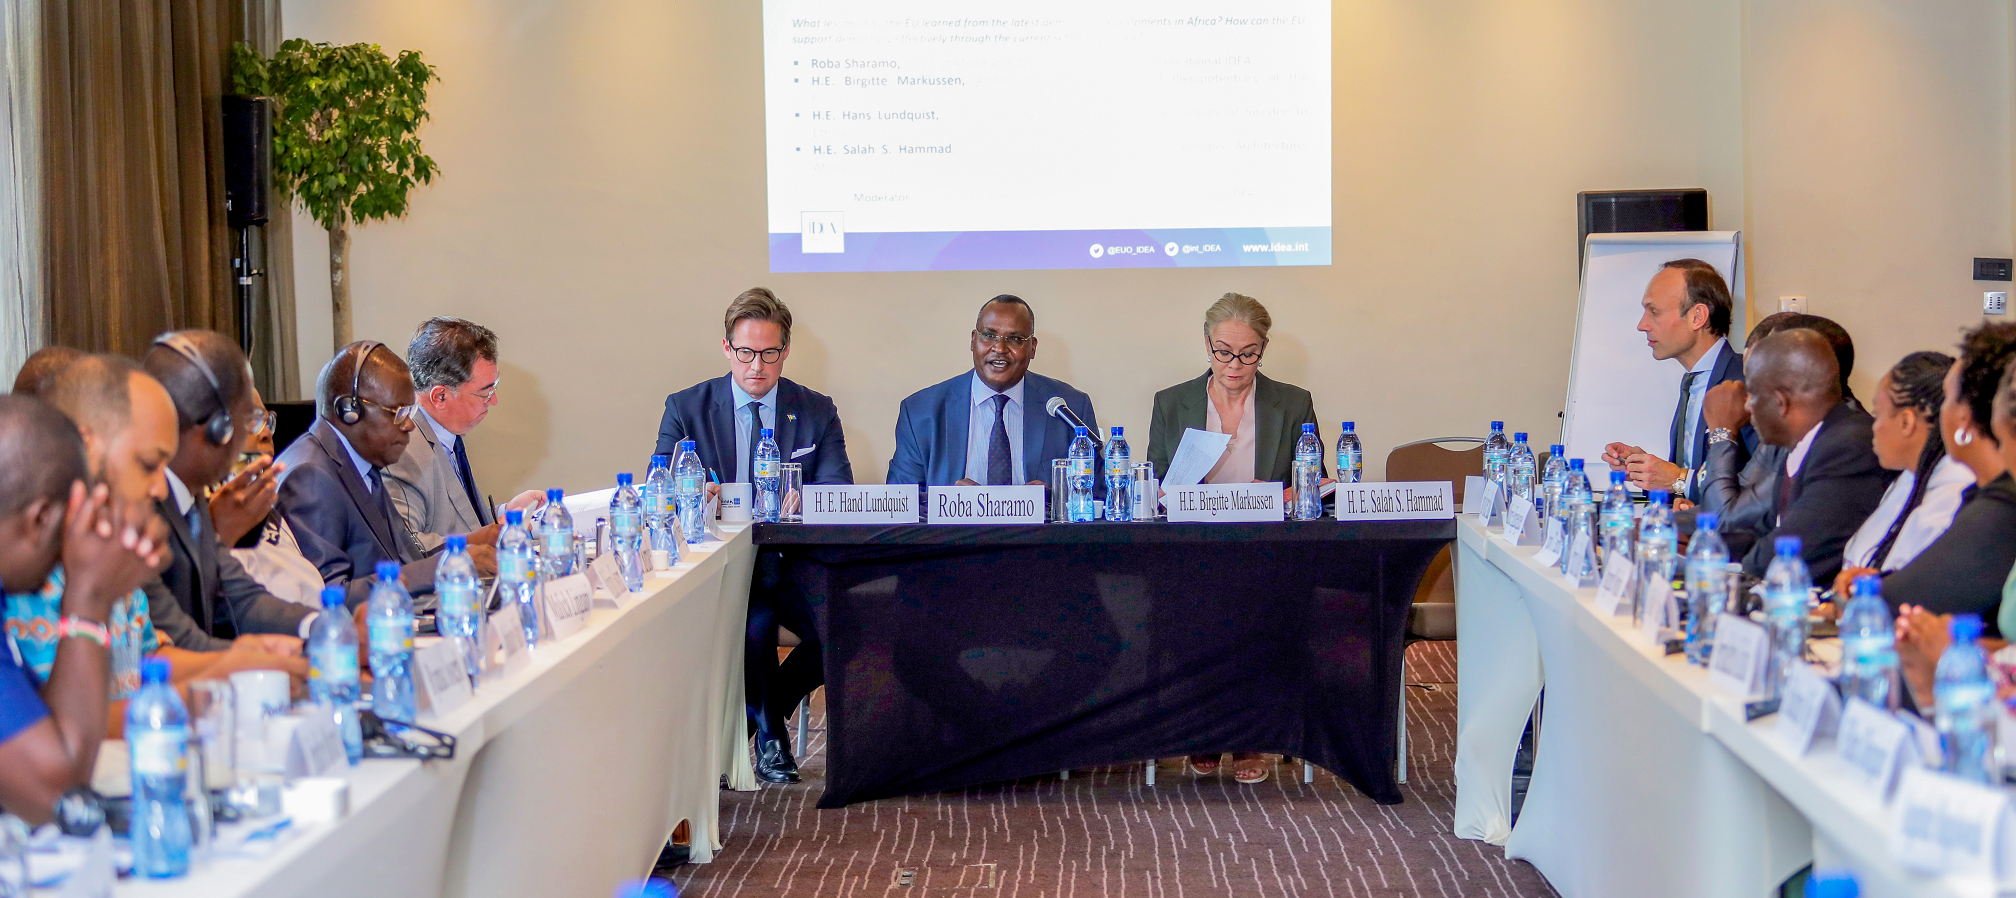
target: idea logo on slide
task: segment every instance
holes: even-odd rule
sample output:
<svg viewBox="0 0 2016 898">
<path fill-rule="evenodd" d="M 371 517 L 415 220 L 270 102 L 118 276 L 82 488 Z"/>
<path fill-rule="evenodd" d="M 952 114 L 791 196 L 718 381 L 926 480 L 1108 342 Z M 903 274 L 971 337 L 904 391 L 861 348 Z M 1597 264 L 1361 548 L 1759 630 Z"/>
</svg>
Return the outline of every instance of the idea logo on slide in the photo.
<svg viewBox="0 0 2016 898">
<path fill-rule="evenodd" d="M 1090 256 L 1095 259 L 1101 258 L 1104 254 L 1104 248 L 1102 244 L 1094 243 L 1090 248 Z"/>
</svg>

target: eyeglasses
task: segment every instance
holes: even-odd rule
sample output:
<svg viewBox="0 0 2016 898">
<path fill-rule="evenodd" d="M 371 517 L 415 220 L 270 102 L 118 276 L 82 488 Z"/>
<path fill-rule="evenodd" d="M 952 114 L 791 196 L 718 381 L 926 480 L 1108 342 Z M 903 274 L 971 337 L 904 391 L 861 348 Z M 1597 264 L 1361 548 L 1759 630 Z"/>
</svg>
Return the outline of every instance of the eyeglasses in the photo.
<svg viewBox="0 0 2016 898">
<path fill-rule="evenodd" d="M 490 386 L 482 390 L 468 391 L 485 403 L 491 402 L 497 394 L 499 386 L 501 386 L 501 377 L 498 381 L 494 381 Z M 462 389 L 457 386 L 454 390 L 459 393 Z"/>
<path fill-rule="evenodd" d="M 411 404 L 395 407 L 379 404 L 361 396 L 356 396 L 356 401 L 361 404 L 386 411 L 392 415 L 398 422 L 410 424 L 414 422 L 418 408 L 417 404 Z"/>
<path fill-rule="evenodd" d="M 1015 334 L 999 334 L 992 331 L 975 330 L 973 334 L 981 343 L 992 346 L 1005 346 L 1011 349 L 1021 349 L 1036 340 L 1034 336 Z"/>
<path fill-rule="evenodd" d="M 274 433 L 277 423 L 277 413 L 269 409 L 253 414 L 250 435 L 257 437 Z"/>
<path fill-rule="evenodd" d="M 363 756 L 377 758 L 402 758 L 426 760 L 452 760 L 455 753 L 456 739 L 451 735 L 405 722 L 378 717 L 373 711 L 366 709 L 359 714 Z"/>
<path fill-rule="evenodd" d="M 781 359 L 784 348 L 772 348 L 760 350 L 744 347 L 730 346 L 739 362 L 748 363 L 760 358 L 763 364 L 775 364 Z"/>
<path fill-rule="evenodd" d="M 1210 350 L 1211 356 L 1219 362 L 1225 364 L 1229 364 L 1235 359 L 1245 365 L 1251 366 L 1257 363 L 1262 357 L 1262 352 L 1235 353 L 1229 350 L 1217 349 Z"/>
</svg>

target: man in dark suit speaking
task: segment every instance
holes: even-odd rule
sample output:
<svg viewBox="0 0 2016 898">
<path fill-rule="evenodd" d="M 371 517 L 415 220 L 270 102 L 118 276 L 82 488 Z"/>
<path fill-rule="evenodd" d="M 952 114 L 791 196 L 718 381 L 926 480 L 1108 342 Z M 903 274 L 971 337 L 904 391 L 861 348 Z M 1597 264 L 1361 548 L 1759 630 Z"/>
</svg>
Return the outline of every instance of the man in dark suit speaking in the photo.
<svg viewBox="0 0 2016 898">
<path fill-rule="evenodd" d="M 1642 448 L 1623 443 L 1610 443 L 1602 457 L 1614 471 L 1627 471 L 1631 484 L 1645 490 L 1668 489 L 1677 497 L 1700 501 L 1700 473 L 1706 461 L 1708 430 L 1702 423 L 1706 393 L 1715 385 L 1744 379 L 1744 357 L 1726 341 L 1733 313 L 1733 298 L 1724 278 L 1709 264 L 1696 258 L 1668 261 L 1648 284 L 1641 302 L 1644 311 L 1637 329 L 1644 334 L 1655 360 L 1675 359 L 1686 368 L 1672 424 L 1667 454 L 1661 459 Z M 1742 454 L 1736 461 L 1739 468 L 1758 444 L 1757 433 L 1747 424 L 1739 435 Z"/>
<path fill-rule="evenodd" d="M 1066 457 L 1075 434 L 1073 425 L 1046 410 L 1051 400 L 1058 398 L 1085 423 L 1096 444 L 1100 435 L 1090 397 L 1063 382 L 1027 371 L 1037 351 L 1033 310 L 1022 298 L 1004 293 L 984 303 L 971 336 L 974 370 L 915 393 L 902 402 L 895 431 L 896 445 L 885 482 L 893 484 L 964 485 L 1047 484 L 1052 460 Z M 1095 494 L 1103 494 L 1103 478 L 1095 478 Z"/>
<path fill-rule="evenodd" d="M 681 440 L 692 439 L 703 463 L 718 477 L 741 483 L 751 483 L 754 455 L 763 428 L 771 428 L 783 462 L 802 464 L 804 484 L 851 484 L 854 480 L 836 407 L 830 398 L 781 377 L 790 349 L 792 313 L 770 290 L 758 287 L 738 295 L 725 311 L 722 350 L 731 372 L 667 396 L 655 453 L 673 456 Z M 755 721 L 756 775 L 768 783 L 796 783 L 800 778 L 787 746 L 785 718 L 803 697 L 823 683 L 820 646 L 810 609 L 800 600 L 780 600 L 763 587 L 761 571 L 751 595 L 745 649 L 745 697 L 749 715 Z M 781 665 L 777 660 L 777 632 L 780 624 L 802 640 Z M 787 509 L 800 500 L 795 496 L 785 496 Z"/>
</svg>

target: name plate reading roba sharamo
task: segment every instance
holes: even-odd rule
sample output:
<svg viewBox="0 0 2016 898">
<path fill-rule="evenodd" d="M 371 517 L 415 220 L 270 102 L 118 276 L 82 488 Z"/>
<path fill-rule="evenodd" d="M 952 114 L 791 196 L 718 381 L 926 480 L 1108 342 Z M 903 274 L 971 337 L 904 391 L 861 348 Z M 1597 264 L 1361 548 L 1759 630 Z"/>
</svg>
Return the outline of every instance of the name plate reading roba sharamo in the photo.
<svg viewBox="0 0 2016 898">
<path fill-rule="evenodd" d="M 1338 485 L 1334 495 L 1336 517 L 1339 521 L 1452 519 L 1456 510 L 1451 497 L 1451 483 L 1446 481 L 1425 482 L 1352 483 Z"/>
<path fill-rule="evenodd" d="M 1046 522 L 1047 505 L 1044 487 L 1038 485 L 998 486 L 932 486 L 928 495 L 928 524 L 1042 524 Z"/>
<path fill-rule="evenodd" d="M 1278 522 L 1284 520 L 1283 484 L 1278 483 L 1200 484 L 1165 488 L 1164 500 L 1170 522 Z"/>
<path fill-rule="evenodd" d="M 915 484 L 897 485 L 806 485 L 803 490 L 803 523 L 810 525 L 866 524 L 914 524 L 918 522 L 917 502 L 918 490 Z"/>
</svg>

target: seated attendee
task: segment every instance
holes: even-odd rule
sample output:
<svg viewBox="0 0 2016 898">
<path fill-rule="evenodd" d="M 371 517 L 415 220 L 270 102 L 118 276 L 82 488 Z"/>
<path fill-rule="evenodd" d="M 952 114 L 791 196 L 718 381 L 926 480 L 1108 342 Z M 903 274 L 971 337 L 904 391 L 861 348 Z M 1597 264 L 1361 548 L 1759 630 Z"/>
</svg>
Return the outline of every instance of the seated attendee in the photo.
<svg viewBox="0 0 2016 898">
<path fill-rule="evenodd" d="M 54 376 L 69 364 L 85 355 L 81 351 L 69 347 L 52 345 L 37 350 L 28 357 L 18 371 L 12 389 L 14 393 L 40 397 Z"/>
<path fill-rule="evenodd" d="M 1850 535 L 1878 504 L 1889 475 L 1880 467 L 1870 443 L 1871 417 L 1841 402 L 1838 361 L 1829 341 L 1811 329 L 1794 328 L 1772 335 L 1753 348 L 1745 363 L 1752 423 L 1763 442 L 1789 449 L 1774 505 L 1775 527 L 1757 539 L 1743 562 L 1747 573 L 1760 578 L 1774 555 L 1776 536 L 1789 535 L 1801 538 L 1803 558 L 1816 582 L 1830 582 L 1841 566 L 1841 556 Z"/>
<path fill-rule="evenodd" d="M 1033 310 L 1022 298 L 1004 293 L 983 303 L 970 340 L 974 371 L 918 391 L 902 401 L 895 430 L 896 445 L 885 482 L 927 485 L 1047 484 L 1052 460 L 1067 458 L 1075 427 L 1046 409 L 1054 397 L 1081 418 L 1095 442 L 1101 437 L 1090 397 L 1063 382 L 1027 370 L 1037 351 Z M 1096 495 L 1103 495 L 1103 478 L 1094 477 Z"/>
<path fill-rule="evenodd" d="M 1836 597 L 1849 596 L 1853 576 L 1896 570 L 1906 565 L 1950 527 L 1967 489 L 1976 483 L 1971 469 L 1947 453 L 1939 431 L 1946 375 L 1955 360 L 1940 352 L 1916 352 L 1905 357 L 1878 381 L 1875 397 L 1874 448 L 1884 468 L 1901 472 L 1885 493 L 1878 510 L 1865 520 L 1845 549 L 1844 569 L 1836 579 Z"/>
<path fill-rule="evenodd" d="M 1204 343 L 1208 368 L 1204 374 L 1155 394 L 1146 456 L 1161 477 L 1165 474 L 1187 428 L 1232 436 L 1225 450 L 1207 474 L 1204 483 L 1280 482 L 1286 485 L 1292 497 L 1294 451 L 1304 424 L 1317 424 L 1310 392 L 1266 377 L 1259 369 L 1270 338 L 1271 316 L 1255 298 L 1229 292 L 1207 309 L 1204 318 Z"/>
<path fill-rule="evenodd" d="M 496 403 L 499 384 L 496 335 L 488 329 L 460 318 L 438 317 L 423 322 L 409 343 L 407 359 L 417 395 L 416 428 L 399 460 L 385 469 L 383 477 L 394 506 L 425 552 L 438 552 L 449 534 L 466 534 L 470 544 L 494 546 L 499 530 L 496 513 L 477 485 L 467 455 L 464 437 L 480 423 Z M 504 508 L 529 511 L 543 502 L 543 492 L 529 491 L 514 497 Z"/>
<path fill-rule="evenodd" d="M 211 502 L 213 519 L 218 522 L 220 542 L 231 547 L 230 551 L 243 570 L 271 593 L 281 599 L 313 609 L 321 608 L 320 595 L 324 585 L 319 569 L 301 554 L 298 542 L 286 521 L 277 511 L 277 476 L 270 488 L 231 497 L 235 512 L 257 512 L 255 522 L 235 537 L 225 530 L 225 516 L 219 515 L 220 501 L 228 498 L 222 493 L 214 495 Z M 254 418 L 241 454 L 245 466 L 239 477 L 270 470 L 277 475 L 279 468 L 274 466 L 274 417 L 255 388 L 253 392 Z"/>
<path fill-rule="evenodd" d="M 770 290 L 758 287 L 736 296 L 724 313 L 721 349 L 730 373 L 667 396 L 655 453 L 674 456 L 680 441 L 692 439 L 703 465 L 734 482 L 750 482 L 754 451 L 760 440 L 760 428 L 770 427 L 783 460 L 801 464 L 805 484 L 850 484 L 853 476 L 836 407 L 830 398 L 781 377 L 791 344 L 792 313 Z M 821 646 L 811 612 L 794 590 L 781 594 L 752 588 L 745 632 L 745 694 L 748 713 L 755 723 L 755 774 L 766 783 L 799 782 L 784 720 L 802 698 L 823 683 Z M 799 636 L 802 643 L 780 664 L 776 658 L 779 625 Z M 798 500 L 786 495 L 787 505 Z"/>
<path fill-rule="evenodd" d="M 1669 436 L 1668 453 L 1661 458 L 1640 447 L 1615 442 L 1606 446 L 1602 459 L 1614 470 L 1627 472 L 1633 485 L 1641 489 L 1668 489 L 1677 497 L 1699 502 L 1699 467 L 1706 458 L 1708 429 L 1703 425 L 1702 410 L 1707 391 L 1715 385 L 1744 378 L 1744 358 L 1726 342 L 1734 302 L 1726 282 L 1711 264 L 1694 258 L 1668 261 L 1649 282 L 1641 300 L 1643 312 L 1637 329 L 1644 334 L 1655 360 L 1677 360 L 1685 370 Z M 1745 453 L 1757 446 L 1755 432 L 1745 429 L 1739 436 Z"/>
<path fill-rule="evenodd" d="M 57 798 L 90 782 L 97 753 L 108 733 L 112 664 L 108 626 L 113 604 L 130 596 L 161 556 L 146 529 L 159 527 L 143 505 L 127 518 L 104 485 L 87 491 L 84 445 L 77 428 L 59 411 L 31 396 L 0 396 L 0 590 L 12 593 L 38 590 L 61 561 L 71 572 L 71 583 L 64 593 L 53 638 L 58 644 L 46 678 L 39 678 L 23 665 L 10 637 L 0 639 L 0 717 L 0 806 L 35 826 L 48 821 Z"/>
<path fill-rule="evenodd" d="M 315 422 L 276 460 L 284 465 L 277 506 L 292 528 L 305 557 L 321 571 L 326 584 L 347 587 L 347 605 L 353 608 L 367 600 L 377 562 L 385 559 L 402 565 L 401 582 L 415 594 L 431 594 L 438 556 L 427 554 L 394 508 L 383 483 L 383 468 L 399 461 L 414 428 L 414 390 L 406 364 L 376 341 L 358 341 L 344 347 L 318 374 Z M 481 577 L 495 574 L 494 548 L 480 545 L 468 549 Z"/>
</svg>

